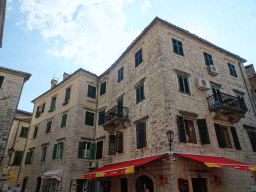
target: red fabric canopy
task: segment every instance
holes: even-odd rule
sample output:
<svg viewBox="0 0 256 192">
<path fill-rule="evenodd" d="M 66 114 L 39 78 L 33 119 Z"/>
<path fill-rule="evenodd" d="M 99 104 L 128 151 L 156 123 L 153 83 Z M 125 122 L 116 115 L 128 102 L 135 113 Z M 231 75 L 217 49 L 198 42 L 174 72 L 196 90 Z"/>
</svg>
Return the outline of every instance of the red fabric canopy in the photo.
<svg viewBox="0 0 256 192">
<path fill-rule="evenodd" d="M 143 158 L 127 161 L 111 164 L 106 165 L 102 167 L 89 172 L 82 175 L 81 176 L 82 179 L 99 177 L 103 177 L 110 176 L 126 174 L 134 173 L 134 167 L 144 164 L 157 159 L 163 156 L 169 154 L 167 153 L 163 153 L 165 154 L 161 154 Z"/>
<path fill-rule="evenodd" d="M 177 153 L 173 153 L 187 158 L 188 158 L 202 162 L 209 167 L 227 168 L 232 168 L 241 170 L 256 171 L 256 167 L 255 167 L 252 165 L 245 163 L 229 159 L 224 157 L 218 156 L 199 155 L 191 154 Z"/>
</svg>

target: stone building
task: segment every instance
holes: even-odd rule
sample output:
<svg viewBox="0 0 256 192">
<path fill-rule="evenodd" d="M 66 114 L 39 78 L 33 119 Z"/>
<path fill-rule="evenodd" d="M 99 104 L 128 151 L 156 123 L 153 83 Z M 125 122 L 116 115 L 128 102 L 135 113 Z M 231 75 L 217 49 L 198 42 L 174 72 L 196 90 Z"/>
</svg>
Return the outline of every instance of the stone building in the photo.
<svg viewBox="0 0 256 192">
<path fill-rule="evenodd" d="M 23 163 L 18 181 L 30 191 L 49 191 L 49 187 L 66 191 L 79 192 L 88 187 L 90 191 L 133 192 L 137 191 L 164 192 L 170 191 L 195 192 L 222 192 L 226 191 L 239 192 L 249 192 L 255 187 L 256 151 L 256 115 L 251 94 L 248 88 L 249 83 L 243 64 L 246 60 L 219 47 L 193 34 L 159 18 L 155 18 L 112 65 L 99 77 L 84 70 L 80 69 L 56 85 L 57 81 L 52 81 L 53 87 L 48 91 L 34 100 L 35 106 L 26 149 L 26 159 Z M 170 144 L 165 133 L 169 131 L 175 132 L 170 153 Z M 38 129 L 37 137 L 33 139 L 34 129 Z"/>
<path fill-rule="evenodd" d="M 2 175 L 0 179 L 0 186 L 15 186 L 17 177 L 20 171 L 21 165 L 22 160 L 27 140 L 27 135 L 29 131 L 30 123 L 32 115 L 32 113 L 20 110 L 17 109 L 12 126 L 6 148 L 1 165 Z M 12 153 L 9 152 L 12 151 Z"/>
<path fill-rule="evenodd" d="M 31 74 L 6 68 L 0 66 L 0 120 L 0 154 L 1 160 L 4 153 L 8 138 L 11 127 L 13 122 L 14 116 L 15 113 L 19 102 L 20 97 L 24 83 L 30 78 Z"/>
<path fill-rule="evenodd" d="M 254 103 L 255 105 L 256 97 L 256 74 L 253 64 L 249 64 L 251 65 L 246 65 L 245 67 L 248 78 L 250 82 L 251 88 L 251 93 L 254 98 Z"/>
</svg>

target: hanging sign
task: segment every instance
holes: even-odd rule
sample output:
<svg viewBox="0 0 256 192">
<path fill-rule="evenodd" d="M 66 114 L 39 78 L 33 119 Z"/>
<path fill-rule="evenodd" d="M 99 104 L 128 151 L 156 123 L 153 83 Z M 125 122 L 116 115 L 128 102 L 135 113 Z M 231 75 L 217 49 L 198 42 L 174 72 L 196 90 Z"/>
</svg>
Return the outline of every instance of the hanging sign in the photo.
<svg viewBox="0 0 256 192">
<path fill-rule="evenodd" d="M 189 189 L 188 180 L 183 178 L 178 178 L 178 186 L 179 192 L 189 192 Z"/>
</svg>

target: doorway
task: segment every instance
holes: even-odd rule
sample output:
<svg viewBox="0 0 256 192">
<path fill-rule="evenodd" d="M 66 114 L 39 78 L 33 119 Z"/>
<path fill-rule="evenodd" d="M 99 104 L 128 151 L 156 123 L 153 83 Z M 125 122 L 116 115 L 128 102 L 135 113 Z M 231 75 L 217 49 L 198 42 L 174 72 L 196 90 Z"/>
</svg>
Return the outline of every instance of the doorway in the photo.
<svg viewBox="0 0 256 192">
<path fill-rule="evenodd" d="M 192 180 L 193 192 L 207 192 L 207 190 L 206 179 L 204 178 L 192 178 Z"/>
<path fill-rule="evenodd" d="M 41 177 L 37 177 L 37 183 L 36 192 L 39 192 L 40 191 L 41 183 Z"/>
<path fill-rule="evenodd" d="M 136 188 L 137 192 L 144 192 L 146 188 L 147 190 L 148 188 L 149 192 L 154 192 L 153 180 L 152 182 L 151 178 L 148 177 L 144 175 L 140 177 L 139 177 L 136 182 Z"/>
<path fill-rule="evenodd" d="M 24 192 L 26 187 L 27 182 L 27 178 L 24 178 L 23 181 L 21 192 Z"/>
</svg>

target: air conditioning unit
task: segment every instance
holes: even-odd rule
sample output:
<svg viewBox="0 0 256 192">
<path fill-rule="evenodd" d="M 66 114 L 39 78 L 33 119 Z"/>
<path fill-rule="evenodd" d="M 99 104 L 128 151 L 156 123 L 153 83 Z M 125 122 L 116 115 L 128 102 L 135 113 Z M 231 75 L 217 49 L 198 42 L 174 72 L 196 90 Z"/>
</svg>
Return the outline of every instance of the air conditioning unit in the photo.
<svg viewBox="0 0 256 192">
<path fill-rule="evenodd" d="M 90 160 L 89 163 L 89 168 L 97 168 L 98 163 L 97 160 Z"/>
<path fill-rule="evenodd" d="M 198 88 L 202 90 L 209 90 L 211 88 L 210 83 L 207 79 L 202 78 L 198 78 Z"/>
<path fill-rule="evenodd" d="M 208 73 L 215 76 L 219 74 L 219 72 L 218 68 L 212 65 L 209 65 L 208 68 Z"/>
</svg>

